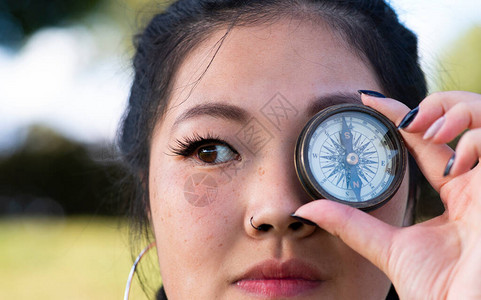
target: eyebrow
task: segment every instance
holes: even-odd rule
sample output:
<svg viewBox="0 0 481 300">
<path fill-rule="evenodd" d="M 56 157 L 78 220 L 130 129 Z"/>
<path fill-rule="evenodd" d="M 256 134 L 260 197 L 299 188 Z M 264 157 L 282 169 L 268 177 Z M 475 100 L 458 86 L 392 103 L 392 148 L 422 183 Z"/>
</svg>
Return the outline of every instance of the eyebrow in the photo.
<svg viewBox="0 0 481 300">
<path fill-rule="evenodd" d="M 176 128 L 180 123 L 193 118 L 201 116 L 208 116 L 234 121 L 243 124 L 249 119 L 250 115 L 248 111 L 240 107 L 235 105 L 216 102 L 209 103 L 205 103 L 196 105 L 188 109 L 179 116 L 173 124 L 172 129 Z M 312 116 L 323 109 L 336 104 L 346 103 L 361 104 L 361 99 L 359 95 L 355 93 L 334 93 L 317 97 L 313 100 L 311 102 L 305 112 L 307 116 Z"/>
<path fill-rule="evenodd" d="M 244 123 L 248 120 L 249 114 L 246 110 L 238 106 L 222 103 L 215 102 L 211 103 L 199 104 L 194 106 L 190 108 L 180 115 L 173 124 L 173 129 L 180 123 L 189 119 L 194 118 L 200 116 L 210 116 L 216 118 L 220 118 L 228 120 L 232 120 L 240 123 Z"/>
<path fill-rule="evenodd" d="M 320 111 L 330 106 L 338 104 L 362 104 L 362 102 L 359 94 L 355 93 L 335 93 L 331 94 L 323 95 L 312 100 L 306 110 L 306 115 L 310 117 L 314 115 Z"/>
</svg>

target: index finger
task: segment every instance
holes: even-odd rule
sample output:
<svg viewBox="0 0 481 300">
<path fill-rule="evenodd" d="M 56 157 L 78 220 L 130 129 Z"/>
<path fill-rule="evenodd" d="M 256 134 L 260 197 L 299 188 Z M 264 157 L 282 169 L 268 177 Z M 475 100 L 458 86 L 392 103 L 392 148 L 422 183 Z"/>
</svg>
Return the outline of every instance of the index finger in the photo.
<svg viewBox="0 0 481 300">
<path fill-rule="evenodd" d="M 449 179 L 443 176 L 446 165 L 454 152 L 450 147 L 444 144 L 437 144 L 424 140 L 422 133 L 411 133 L 401 130 L 400 132 L 403 137 L 410 152 L 412 154 L 421 170 L 434 189 L 439 192 L 441 188 Z M 410 110 L 407 106 L 400 102 L 389 98 L 376 98 L 362 94 L 362 99 L 364 104 L 373 108 L 380 112 L 396 124 L 399 124 L 404 117 Z"/>
<path fill-rule="evenodd" d="M 425 98 L 419 105 L 419 111 L 416 117 L 408 127 L 403 130 L 410 132 L 418 132 L 425 131 L 438 120 L 438 125 L 443 124 L 437 128 L 437 133 L 432 140 L 438 143 L 445 143 L 450 141 L 456 137 L 459 133 L 468 128 L 476 128 L 481 127 L 481 119 L 474 116 L 481 115 L 481 95 L 469 92 L 457 91 L 451 91 L 449 92 L 440 92 L 432 94 Z M 439 121 L 442 117 L 442 122 Z"/>
</svg>

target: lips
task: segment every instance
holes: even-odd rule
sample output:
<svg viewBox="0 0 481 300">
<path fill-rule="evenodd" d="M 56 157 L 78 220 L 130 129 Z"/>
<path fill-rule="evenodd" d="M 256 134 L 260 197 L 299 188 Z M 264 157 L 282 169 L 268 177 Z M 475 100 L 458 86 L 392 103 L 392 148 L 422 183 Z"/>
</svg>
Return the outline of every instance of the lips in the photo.
<svg viewBox="0 0 481 300">
<path fill-rule="evenodd" d="M 309 265 L 297 259 L 294 259 L 281 263 L 275 260 L 269 260 L 261 263 L 250 269 L 237 280 L 233 283 L 244 292 L 251 295 L 268 298 L 287 297 L 293 297 L 308 294 L 314 289 L 319 287 L 323 281 L 321 274 L 315 269 Z"/>
</svg>

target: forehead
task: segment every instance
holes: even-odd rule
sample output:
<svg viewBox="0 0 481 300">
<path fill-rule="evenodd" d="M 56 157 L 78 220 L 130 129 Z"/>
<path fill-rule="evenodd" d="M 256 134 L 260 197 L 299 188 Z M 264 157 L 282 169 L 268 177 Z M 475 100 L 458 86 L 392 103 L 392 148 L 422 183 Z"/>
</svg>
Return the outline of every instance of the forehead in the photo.
<svg viewBox="0 0 481 300">
<path fill-rule="evenodd" d="M 175 78 L 165 121 L 172 119 L 198 104 L 216 102 L 240 106 L 249 111 L 256 111 L 277 94 L 281 94 L 294 106 L 301 110 L 306 109 L 314 99 L 330 94 L 344 93 L 353 94 L 359 89 L 379 89 L 375 76 L 369 65 L 365 64 L 355 52 L 331 30 L 326 25 L 290 20 L 284 20 L 269 25 L 252 27 L 235 27 L 226 34 L 226 30 L 218 30 L 202 43 L 191 51 L 179 68 Z"/>
</svg>

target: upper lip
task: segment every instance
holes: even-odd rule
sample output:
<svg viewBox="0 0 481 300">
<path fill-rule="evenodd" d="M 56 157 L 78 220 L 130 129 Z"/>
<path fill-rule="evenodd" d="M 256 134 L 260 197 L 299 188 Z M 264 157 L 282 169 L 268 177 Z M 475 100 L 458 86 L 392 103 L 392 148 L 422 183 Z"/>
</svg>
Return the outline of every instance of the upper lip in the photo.
<svg viewBox="0 0 481 300">
<path fill-rule="evenodd" d="M 308 264 L 298 259 L 292 259 L 282 262 L 272 259 L 271 260 L 267 260 L 253 266 L 240 276 L 235 282 L 238 282 L 244 280 L 257 280 L 280 279 L 293 279 L 315 281 L 323 280 L 323 277 L 319 270 Z"/>
</svg>

